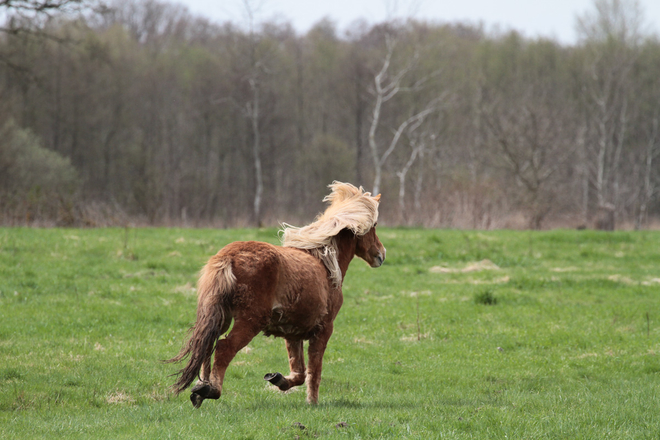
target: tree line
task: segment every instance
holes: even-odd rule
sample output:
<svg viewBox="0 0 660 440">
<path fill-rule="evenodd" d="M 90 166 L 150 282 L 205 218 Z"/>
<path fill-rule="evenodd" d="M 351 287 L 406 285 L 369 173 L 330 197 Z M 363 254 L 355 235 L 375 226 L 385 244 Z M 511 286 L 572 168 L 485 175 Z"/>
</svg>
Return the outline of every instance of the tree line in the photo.
<svg viewBox="0 0 660 440">
<path fill-rule="evenodd" d="M 118 0 L 104 6 L 75 1 L 45 2 L 63 13 L 17 10 L 16 4 L 38 5 L 40 0 L 0 1 L 6 21 L 0 32 L 0 220 L 5 224 L 103 225 L 136 223 L 141 224 L 237 226 L 305 222 L 322 209 L 321 200 L 332 180 L 348 181 L 384 195 L 380 215 L 385 224 L 475 228 L 528 227 L 647 227 L 660 213 L 660 41 L 644 27 L 643 14 L 635 0 L 595 0 L 593 8 L 576 18 L 580 39 L 576 45 L 563 45 L 551 39 L 522 37 L 517 31 L 490 32 L 479 26 L 411 20 L 392 21 L 371 25 L 358 21 L 341 34 L 330 20 L 322 20 L 302 36 L 286 22 L 256 22 L 247 2 L 247 23 L 213 23 L 175 4 L 154 0 Z"/>
</svg>

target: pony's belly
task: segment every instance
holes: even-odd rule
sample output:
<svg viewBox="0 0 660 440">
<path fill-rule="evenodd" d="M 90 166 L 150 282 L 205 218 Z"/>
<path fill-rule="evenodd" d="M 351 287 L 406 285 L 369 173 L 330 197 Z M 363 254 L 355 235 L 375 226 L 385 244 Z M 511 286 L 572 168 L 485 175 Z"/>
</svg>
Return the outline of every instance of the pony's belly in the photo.
<svg viewBox="0 0 660 440">
<path fill-rule="evenodd" d="M 283 309 L 279 308 L 274 308 L 272 313 L 270 322 L 263 330 L 264 335 L 269 336 L 281 337 L 289 339 L 309 339 L 319 332 L 322 327 L 322 320 L 320 316 L 317 316 L 316 319 L 312 319 L 308 316 L 297 316 L 295 313 L 290 316 L 285 313 Z"/>
<path fill-rule="evenodd" d="M 301 340 L 299 339 L 308 340 L 315 336 L 320 330 L 322 326 L 320 324 L 309 329 L 303 329 L 298 326 L 292 325 L 286 325 L 268 326 L 263 332 L 265 336 L 269 336 L 280 337 L 292 340 Z"/>
<path fill-rule="evenodd" d="M 320 331 L 320 326 L 315 327 L 310 330 L 305 332 L 300 328 L 296 326 L 288 326 L 278 326 L 270 327 L 266 328 L 263 332 L 265 336 L 271 336 L 284 338 L 292 340 L 306 340 L 310 339 L 316 335 Z"/>
</svg>

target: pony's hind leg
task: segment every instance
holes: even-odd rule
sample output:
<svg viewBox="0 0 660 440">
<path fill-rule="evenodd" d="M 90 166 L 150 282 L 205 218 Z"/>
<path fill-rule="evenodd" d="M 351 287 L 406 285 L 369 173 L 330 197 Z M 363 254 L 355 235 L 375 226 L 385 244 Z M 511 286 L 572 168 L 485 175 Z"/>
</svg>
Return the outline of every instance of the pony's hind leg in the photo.
<svg viewBox="0 0 660 440">
<path fill-rule="evenodd" d="M 265 375 L 264 379 L 270 382 L 274 385 L 278 387 L 281 391 L 285 391 L 293 387 L 301 385 L 305 382 L 305 366 L 303 346 L 303 340 L 292 340 L 286 339 L 286 346 L 289 358 L 290 371 L 290 375 L 285 377 L 279 373 L 270 373 Z"/>
<path fill-rule="evenodd" d="M 209 381 L 211 369 L 211 356 L 210 354 L 204 362 L 203 361 L 202 367 L 200 371 L 199 379 L 195 385 L 199 385 Z"/>
<path fill-rule="evenodd" d="M 195 385 L 199 385 L 209 381 L 211 370 L 211 358 L 213 354 L 214 347 L 212 346 L 209 350 L 203 363 L 200 372 L 199 379 Z M 232 319 L 225 319 L 225 320 L 220 330 L 220 335 L 225 334 L 231 325 Z"/>
<path fill-rule="evenodd" d="M 211 354 L 203 362 L 199 378 L 192 390 L 190 398 L 192 403 L 195 408 L 199 408 L 205 398 L 218 398 L 220 394 L 218 392 L 218 397 L 209 397 L 212 395 L 209 381 L 211 368 Z"/>
<path fill-rule="evenodd" d="M 191 391 L 190 400 L 196 408 L 200 407 L 204 399 L 217 399 L 220 397 L 225 374 L 228 366 L 238 352 L 243 348 L 258 334 L 260 330 L 247 320 L 242 320 L 236 319 L 234 326 L 225 339 L 219 339 L 216 345 L 214 360 L 210 374 L 206 373 L 210 367 L 210 359 L 203 364 L 202 373 L 202 380 Z"/>
</svg>

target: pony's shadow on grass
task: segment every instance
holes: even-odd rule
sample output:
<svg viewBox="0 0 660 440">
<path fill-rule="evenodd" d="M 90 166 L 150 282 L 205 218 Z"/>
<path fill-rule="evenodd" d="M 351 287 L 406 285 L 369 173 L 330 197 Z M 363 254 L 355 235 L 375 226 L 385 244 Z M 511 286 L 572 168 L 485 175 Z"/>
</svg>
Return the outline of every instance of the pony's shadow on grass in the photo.
<svg viewBox="0 0 660 440">
<path fill-rule="evenodd" d="M 419 404 L 411 401 L 394 401 L 372 400 L 370 401 L 364 400 L 338 399 L 334 400 L 321 401 L 317 406 L 312 406 L 303 401 L 296 401 L 278 402 L 277 407 L 289 410 L 314 409 L 327 409 L 331 408 L 346 409 L 409 409 L 418 408 Z M 261 401 L 253 405 L 253 410 L 262 410 L 273 406 L 272 402 Z"/>
<path fill-rule="evenodd" d="M 320 407 L 352 409 L 395 409 L 414 408 L 419 406 L 415 402 L 409 401 L 388 401 L 378 400 L 364 401 L 345 399 L 339 399 L 326 402 L 323 402 L 318 405 Z"/>
</svg>

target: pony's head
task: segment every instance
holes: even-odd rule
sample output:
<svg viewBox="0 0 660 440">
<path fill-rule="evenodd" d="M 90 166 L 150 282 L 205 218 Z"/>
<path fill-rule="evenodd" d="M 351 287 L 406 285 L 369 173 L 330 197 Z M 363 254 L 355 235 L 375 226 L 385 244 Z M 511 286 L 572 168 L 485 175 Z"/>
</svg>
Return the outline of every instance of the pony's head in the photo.
<svg viewBox="0 0 660 440">
<path fill-rule="evenodd" d="M 356 248 L 355 255 L 367 262 L 372 268 L 380 267 L 384 261 L 386 256 L 386 249 L 380 241 L 376 233 L 376 224 L 365 234 L 361 236 L 357 236 Z"/>
<path fill-rule="evenodd" d="M 329 185 L 331 193 L 322 200 L 330 205 L 312 224 L 299 228 L 284 224 L 281 233 L 282 242 L 283 246 L 310 250 L 315 255 L 322 260 L 330 272 L 334 283 L 340 286 L 341 282 L 341 274 L 337 260 L 337 250 L 334 241 L 336 236 L 343 230 L 350 230 L 357 239 L 355 254 L 373 267 L 379 267 L 385 259 L 385 249 L 376 235 L 375 228 L 378 218 L 378 210 L 380 195 L 373 197 L 361 187 L 357 188 L 353 185 L 336 181 Z"/>
</svg>

